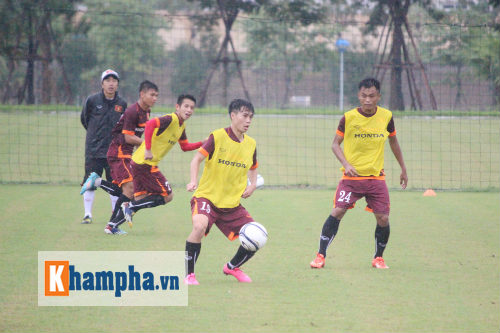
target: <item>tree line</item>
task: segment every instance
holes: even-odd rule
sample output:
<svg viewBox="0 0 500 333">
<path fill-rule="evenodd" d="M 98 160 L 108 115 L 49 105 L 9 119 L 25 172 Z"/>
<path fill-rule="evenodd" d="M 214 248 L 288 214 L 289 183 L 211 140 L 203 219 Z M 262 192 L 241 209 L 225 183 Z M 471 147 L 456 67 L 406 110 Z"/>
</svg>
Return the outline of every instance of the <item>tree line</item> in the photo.
<svg viewBox="0 0 500 333">
<path fill-rule="evenodd" d="M 89 83 L 105 68 L 112 67 L 121 73 L 125 82 L 156 72 L 168 63 L 173 68 L 172 79 L 177 83 L 170 88 L 174 94 L 188 89 L 200 95 L 209 86 L 211 68 L 222 68 L 225 84 L 238 75 L 238 67 L 242 62 L 245 67 L 258 70 L 279 64 L 283 69 L 284 90 L 280 107 L 287 107 L 293 82 L 300 81 L 305 73 L 324 71 L 329 68 L 336 68 L 338 56 L 332 46 L 348 26 L 346 18 L 362 12 L 370 17 L 363 29 L 363 33 L 376 35 L 387 22 L 392 23 L 387 50 L 387 59 L 391 109 L 404 110 L 408 103 L 403 97 L 404 75 L 410 47 L 409 32 L 405 30 L 405 25 L 416 11 L 424 12 L 426 21 L 423 25 L 422 40 L 414 51 L 423 61 L 441 63 L 456 68 L 450 79 L 457 89 L 456 103 L 461 104 L 461 71 L 466 66 L 473 68 L 477 76 L 491 82 L 495 103 L 500 103 L 500 34 L 499 0 L 491 0 L 487 3 L 468 0 L 456 0 L 457 7 L 444 11 L 429 0 L 373 0 L 368 2 L 361 0 L 302 1 L 298 0 L 232 0 L 146 0 L 138 2 L 131 0 L 17 0 L 0 0 L 0 102 L 19 104 L 73 104 L 87 92 Z M 180 14 L 188 16 L 200 41 L 196 46 L 187 40 L 172 51 L 165 52 L 165 42 L 158 38 L 158 30 L 170 30 L 168 15 Z M 244 53 L 231 48 L 231 39 L 221 48 L 217 27 L 228 22 L 224 17 L 233 19 L 230 25 L 225 25 L 225 32 L 229 37 L 236 21 L 246 36 L 246 49 Z M 365 72 L 374 64 L 366 61 L 367 55 L 372 59 L 381 55 L 351 51 L 351 71 Z M 135 88 L 124 85 L 121 89 L 133 95 Z M 458 27 L 444 33 L 435 27 Z M 480 28 L 481 38 L 476 38 L 475 31 Z M 41 87 L 39 95 L 35 95 L 35 86 Z"/>
</svg>

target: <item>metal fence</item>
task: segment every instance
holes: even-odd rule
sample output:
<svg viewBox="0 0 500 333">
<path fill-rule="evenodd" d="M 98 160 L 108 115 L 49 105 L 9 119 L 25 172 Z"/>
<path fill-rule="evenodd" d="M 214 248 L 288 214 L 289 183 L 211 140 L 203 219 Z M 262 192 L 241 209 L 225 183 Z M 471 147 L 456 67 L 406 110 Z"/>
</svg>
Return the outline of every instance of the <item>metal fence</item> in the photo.
<svg viewBox="0 0 500 333">
<path fill-rule="evenodd" d="M 188 16 L 171 16 L 158 11 L 149 25 L 143 20 L 136 35 L 129 28 L 133 19 L 116 14 L 93 12 L 92 17 L 100 21 L 102 34 L 69 36 L 63 41 L 61 51 L 62 63 L 71 87 L 71 99 L 64 86 L 61 62 L 54 58 L 49 67 L 50 81 L 45 77 L 47 68 L 39 61 L 35 62 L 35 102 L 40 106 L 43 94 L 49 92 L 51 107 L 41 107 L 28 110 L 15 106 L 2 108 L 0 134 L 7 142 L 0 148 L 0 182 L 78 183 L 83 175 L 84 130 L 79 123 L 79 112 L 73 107 L 81 105 L 86 96 L 100 89 L 99 73 L 109 67 L 121 72 L 120 92 L 131 105 L 138 98 L 137 87 L 142 80 L 149 79 L 160 86 L 159 106 L 173 107 L 178 93 L 185 92 L 204 97 L 204 108 L 189 121 L 187 132 L 191 140 L 203 140 L 212 130 L 229 124 L 225 108 L 231 98 L 248 96 L 256 107 L 256 117 L 249 134 L 257 139 L 260 170 L 268 185 L 334 187 L 340 175 L 338 163 L 331 152 L 330 147 L 341 113 L 339 92 L 342 85 L 344 111 L 357 105 L 357 83 L 364 77 L 374 75 L 382 79 L 382 106 L 389 107 L 394 89 L 385 41 L 390 32 L 381 26 L 377 36 L 363 32 L 363 19 L 348 24 L 332 22 L 301 29 L 291 28 L 283 23 L 240 16 L 231 31 L 235 54 L 230 42 L 218 60 L 217 55 L 224 40 L 223 26 L 210 33 L 197 29 Z M 498 32 L 487 26 L 410 24 L 411 37 L 406 32 L 408 56 L 401 66 L 401 91 L 405 109 L 395 113 L 396 129 L 407 162 L 411 188 L 473 189 L 486 190 L 499 188 L 500 152 L 500 113 L 496 88 L 498 58 L 491 58 L 491 64 L 481 64 L 476 56 L 478 51 L 497 47 Z M 188 166 L 192 154 L 174 149 L 160 166 L 175 185 L 188 182 Z M 23 83 L 25 64 L 20 62 L 9 83 L 6 75 L 0 75 L 3 96 L 8 83 L 11 93 L 3 101 L 14 106 L 18 96 L 14 93 Z M 390 188 L 398 188 L 399 168 L 391 152 L 386 150 L 386 169 Z M 350 43 L 343 55 L 343 63 L 335 43 L 340 37 Z M 258 34 L 267 30 L 278 40 L 266 41 Z M 124 51 L 106 55 L 106 48 L 122 47 Z M 339 80 L 343 64 L 343 81 Z"/>
</svg>

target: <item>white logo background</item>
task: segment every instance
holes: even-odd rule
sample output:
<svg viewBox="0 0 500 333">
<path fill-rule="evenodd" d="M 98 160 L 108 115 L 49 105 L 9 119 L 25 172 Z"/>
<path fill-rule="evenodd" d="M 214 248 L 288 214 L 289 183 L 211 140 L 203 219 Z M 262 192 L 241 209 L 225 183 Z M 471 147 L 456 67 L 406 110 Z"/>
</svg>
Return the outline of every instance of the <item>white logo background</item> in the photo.
<svg viewBox="0 0 500 333">
<path fill-rule="evenodd" d="M 185 270 L 185 251 L 38 251 L 38 306 L 188 306 L 188 288 L 184 284 Z M 133 264 L 135 272 L 139 272 L 141 277 L 140 282 L 141 286 L 143 281 L 142 277 L 145 272 L 150 272 L 154 274 L 154 285 L 160 284 L 160 276 L 179 276 L 179 290 L 162 289 L 148 290 L 123 290 L 120 297 L 115 297 L 115 290 L 69 290 L 69 296 L 45 296 L 45 261 L 69 261 L 69 265 L 74 265 L 76 271 L 83 275 L 84 272 L 100 272 L 104 271 L 121 272 L 129 273 L 129 266 Z M 127 287 L 129 280 L 127 276 Z"/>
</svg>

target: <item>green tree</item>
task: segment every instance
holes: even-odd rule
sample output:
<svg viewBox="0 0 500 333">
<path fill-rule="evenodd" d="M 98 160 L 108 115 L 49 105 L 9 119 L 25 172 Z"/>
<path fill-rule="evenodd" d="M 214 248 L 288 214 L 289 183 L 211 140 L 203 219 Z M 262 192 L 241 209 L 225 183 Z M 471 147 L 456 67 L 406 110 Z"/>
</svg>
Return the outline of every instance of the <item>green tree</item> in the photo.
<svg viewBox="0 0 500 333">
<path fill-rule="evenodd" d="M 97 61 L 96 55 L 94 51 L 93 44 L 89 39 L 85 32 L 80 33 L 75 33 L 65 37 L 61 44 L 61 56 L 63 60 L 67 77 L 72 94 L 72 98 L 68 98 L 66 102 L 72 105 L 75 101 L 75 97 L 77 102 L 82 102 L 82 96 L 88 95 L 88 80 L 82 80 L 83 74 L 95 68 Z M 62 90 L 65 89 L 66 84 L 64 80 L 58 80 L 57 87 Z M 92 81 L 96 81 L 94 77 Z"/>
<path fill-rule="evenodd" d="M 489 3 L 496 9 L 495 11 L 496 15 L 495 20 L 494 27 L 497 32 L 500 32 L 500 0 L 490 0 Z M 500 76 L 496 74 L 495 83 L 495 87 L 496 92 L 497 104 L 500 105 Z M 497 63 L 498 63 L 498 59 L 500 59 L 500 47 L 498 47 L 496 56 L 493 57 L 497 59 Z M 498 39 L 492 42 L 497 43 L 498 43 Z"/>
<path fill-rule="evenodd" d="M 492 84 L 492 92 L 494 103 L 498 103 L 498 96 L 500 96 L 500 33 L 491 28 L 495 26 L 494 21 L 498 14 L 498 10 L 493 10 L 485 3 L 477 3 L 471 0 L 462 0 L 458 8 L 448 12 L 445 16 L 440 17 L 437 21 L 426 26 L 424 40 L 428 41 L 422 44 L 431 50 L 429 60 L 455 67 L 455 73 L 449 82 L 456 85 L 457 91 L 454 105 L 458 106 L 464 97 L 462 90 L 462 71 L 465 66 L 471 66 L 479 77 L 489 80 Z M 479 21 L 487 24 L 478 26 Z"/>
<path fill-rule="evenodd" d="M 438 17 L 443 14 L 435 9 L 431 0 L 372 0 L 374 5 L 370 12 L 370 17 L 365 31 L 374 33 L 378 27 L 389 22 L 391 27 L 391 43 L 389 53 L 389 64 L 391 65 L 390 82 L 390 93 L 389 108 L 396 110 L 405 110 L 405 105 L 402 88 L 403 68 L 405 61 L 405 54 L 409 48 L 406 45 L 404 30 L 408 25 L 408 14 L 410 9 L 413 4 L 418 4 L 428 12 L 432 17 Z M 352 0 L 353 5 L 361 5 L 366 1 L 362 0 Z"/>
<path fill-rule="evenodd" d="M 463 71 L 467 63 L 467 52 L 463 38 L 463 29 L 460 25 L 456 25 L 450 22 L 451 15 L 443 18 L 442 23 L 432 22 L 432 18 L 426 17 L 425 19 L 429 20 L 428 24 L 424 25 L 421 47 L 426 52 L 422 52 L 426 61 L 433 63 L 438 63 L 444 66 L 450 66 L 455 70 L 447 75 L 444 80 L 448 84 L 452 87 L 456 88 L 456 93 L 454 98 L 453 107 L 455 109 L 465 102 L 465 96 L 463 90 Z M 462 11 L 459 16 L 466 13 L 466 11 Z M 455 20 L 463 21 L 455 16 Z"/>
<path fill-rule="evenodd" d="M 26 96 L 26 104 L 33 104 L 35 100 L 34 83 L 35 79 L 35 62 L 41 62 L 41 77 L 42 81 L 41 98 L 42 103 L 50 103 L 51 94 L 54 80 L 51 65 L 54 59 L 60 60 L 57 44 L 57 38 L 53 24 L 57 19 L 64 18 L 68 23 L 76 13 L 74 6 L 77 0 L 46 0 L 42 1 L 32 0 L 23 0 L 19 1 L 3 0 L 0 6 L 0 28 L 2 32 L 0 36 L 0 55 L 5 59 L 6 67 L 6 83 L 3 96 L 4 101 L 8 99 L 12 92 L 12 80 L 19 67 L 19 60 L 26 62 L 24 80 L 22 86 L 18 88 L 17 98 L 19 103 L 23 102 Z"/>
<path fill-rule="evenodd" d="M 2 103 L 6 103 L 18 88 L 22 85 L 23 77 L 19 69 L 20 63 L 23 59 L 23 50 L 20 44 L 24 42 L 24 26 L 20 19 L 21 7 L 18 2 L 8 0 L 0 2 L 0 32 L 0 57 L 1 61 L 0 72 L 0 86 L 2 86 Z"/>
<path fill-rule="evenodd" d="M 210 33 L 213 33 L 213 28 L 219 24 L 219 20 L 223 22 L 225 30 L 223 40 L 218 52 L 212 61 L 212 65 L 208 74 L 200 95 L 199 106 L 203 106 L 206 100 L 206 96 L 213 74 L 221 62 L 223 69 L 223 104 L 225 105 L 227 101 L 227 87 L 228 89 L 231 73 L 230 64 L 235 64 L 236 72 L 240 79 L 243 90 L 247 99 L 251 99 L 245 85 L 241 69 L 241 61 L 238 56 L 231 35 L 231 31 L 236 20 L 240 12 L 251 14 L 252 13 L 258 13 L 261 7 L 270 0 L 255 0 L 251 1 L 245 0 L 187 0 L 193 3 L 197 3 L 203 15 L 193 16 L 193 21 L 196 26 Z M 233 49 L 231 54 L 229 48 Z"/>
<path fill-rule="evenodd" d="M 314 24 L 323 22 L 325 18 L 325 7 L 316 2 L 292 0 L 268 3 L 263 8 L 259 15 L 254 16 L 252 20 L 245 20 L 244 29 L 247 33 L 248 57 L 254 66 L 267 67 L 283 64 L 285 87 L 283 98 L 280 107 L 284 108 L 288 106 L 293 81 L 298 82 L 303 77 L 304 71 L 318 71 L 325 68 L 327 60 L 331 58 L 331 46 L 335 43 L 336 27 L 328 24 Z"/>
<path fill-rule="evenodd" d="M 154 13 L 151 2 L 128 0 L 108 0 L 104 2 L 97 0 L 85 0 L 88 9 L 85 18 L 91 26 L 88 33 L 89 39 L 96 57 L 96 66 L 83 74 L 83 78 L 94 81 L 105 68 L 113 68 L 119 72 L 122 80 L 120 91 L 126 96 L 136 97 L 138 84 L 144 77 L 152 75 L 157 67 L 165 61 L 164 52 L 165 43 L 158 34 L 159 28 L 168 28 L 168 23 L 159 19 Z"/>
<path fill-rule="evenodd" d="M 344 55 L 344 97 L 347 103 L 355 106 L 359 104 L 358 93 L 358 85 L 361 80 L 367 77 L 367 73 L 371 72 L 375 64 L 376 54 L 368 51 L 363 53 L 346 51 Z M 332 85 L 331 90 L 335 92 L 339 91 L 339 72 L 335 70 L 331 72 L 332 77 L 331 80 Z M 339 68 L 339 55 L 336 51 L 331 58 L 329 68 Z"/>
<path fill-rule="evenodd" d="M 476 37 L 478 38 L 473 38 L 468 41 L 470 50 L 471 49 L 469 61 L 476 71 L 479 76 L 489 80 L 492 83 L 493 99 L 494 104 L 500 105 L 500 33 L 497 31 L 489 31 L 485 28 L 481 28 L 481 34 Z"/>
<path fill-rule="evenodd" d="M 191 45 L 187 44 L 180 44 L 170 55 L 170 56 L 174 70 L 171 79 L 170 89 L 174 96 L 185 93 L 189 93 L 198 96 L 201 91 L 202 84 L 206 77 L 206 72 L 209 64 L 206 56 L 203 55 L 202 52 Z"/>
</svg>

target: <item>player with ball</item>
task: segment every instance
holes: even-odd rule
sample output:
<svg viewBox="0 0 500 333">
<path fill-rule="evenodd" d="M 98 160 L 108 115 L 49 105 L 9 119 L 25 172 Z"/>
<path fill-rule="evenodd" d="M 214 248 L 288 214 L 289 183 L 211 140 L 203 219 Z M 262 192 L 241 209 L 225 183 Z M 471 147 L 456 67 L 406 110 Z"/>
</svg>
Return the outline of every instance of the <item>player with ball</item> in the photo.
<svg viewBox="0 0 500 333">
<path fill-rule="evenodd" d="M 241 244 L 233 258 L 223 266 L 223 274 L 234 276 L 240 282 L 252 282 L 251 278 L 239 268 L 252 257 L 267 241 L 267 231 L 261 224 L 257 223 L 240 203 L 241 198 L 249 198 L 255 190 L 257 183 L 257 164 L 256 140 L 245 134 L 249 128 L 254 114 L 254 107 L 250 102 L 240 99 L 235 99 L 230 104 L 228 109 L 231 122 L 231 126 L 213 131 L 196 154 L 191 162 L 190 169 L 190 182 L 187 186 L 187 191 L 195 191 L 191 200 L 192 222 L 192 230 L 186 241 L 186 251 L 187 273 L 184 283 L 190 285 L 198 285 L 194 270 L 195 264 L 200 254 L 202 238 L 209 232 L 213 224 L 231 241 L 239 237 Z M 198 173 L 201 163 L 206 159 L 199 185 L 198 184 Z M 246 185 L 249 178 L 250 184 Z"/>
</svg>

